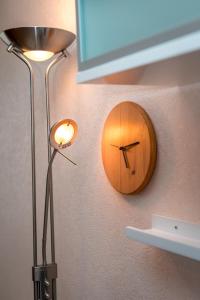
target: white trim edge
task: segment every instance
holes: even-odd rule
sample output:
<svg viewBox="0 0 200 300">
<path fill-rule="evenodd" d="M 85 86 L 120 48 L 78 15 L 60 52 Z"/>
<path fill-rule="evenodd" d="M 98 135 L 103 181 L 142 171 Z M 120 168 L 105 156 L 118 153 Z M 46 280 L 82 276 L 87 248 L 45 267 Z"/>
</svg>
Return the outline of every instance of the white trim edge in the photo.
<svg viewBox="0 0 200 300">
<path fill-rule="evenodd" d="M 188 34 L 184 36 L 163 43 L 129 55 L 116 59 L 95 67 L 90 68 L 90 69 L 78 72 L 77 77 L 77 83 L 82 83 L 116 73 L 124 71 L 129 69 L 138 67 L 163 60 L 195 51 L 200 50 L 200 31 L 196 31 L 196 32 Z"/>
</svg>

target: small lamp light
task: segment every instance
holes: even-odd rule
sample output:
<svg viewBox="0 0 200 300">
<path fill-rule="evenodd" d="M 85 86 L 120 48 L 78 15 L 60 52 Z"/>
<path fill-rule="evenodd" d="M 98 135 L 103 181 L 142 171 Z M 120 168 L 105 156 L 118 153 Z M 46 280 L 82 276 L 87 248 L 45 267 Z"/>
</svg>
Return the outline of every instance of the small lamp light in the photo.
<svg viewBox="0 0 200 300">
<path fill-rule="evenodd" d="M 58 150 L 65 148 L 71 145 L 76 137 L 78 129 L 78 127 L 75 121 L 70 119 L 64 119 L 53 125 L 52 129 L 51 127 L 50 138 L 50 142 L 52 146 L 53 147 Z"/>
<path fill-rule="evenodd" d="M 31 60 L 39 62 L 45 61 L 51 58 L 54 54 L 54 52 L 41 50 L 33 50 L 31 51 L 26 51 L 23 53 L 25 56 Z"/>
</svg>

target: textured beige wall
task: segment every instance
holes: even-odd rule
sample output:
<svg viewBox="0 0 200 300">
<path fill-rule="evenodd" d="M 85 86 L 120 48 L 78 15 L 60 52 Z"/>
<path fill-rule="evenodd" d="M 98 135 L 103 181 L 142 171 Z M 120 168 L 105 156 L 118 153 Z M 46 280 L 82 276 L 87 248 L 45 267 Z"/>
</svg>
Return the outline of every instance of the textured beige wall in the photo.
<svg viewBox="0 0 200 300">
<path fill-rule="evenodd" d="M 200 265 L 195 261 L 128 240 L 124 237 L 123 230 L 126 225 L 149 227 L 152 213 L 181 218 L 194 222 L 200 222 L 200 157 L 199 153 L 200 137 L 200 83 L 200 54 L 198 53 L 146 67 L 142 71 L 137 85 L 77 85 L 75 81 L 76 71 L 76 54 L 74 49 L 70 58 L 56 68 L 51 77 L 51 88 L 52 122 L 65 117 L 75 118 L 79 125 L 79 135 L 75 144 L 64 152 L 78 163 L 78 168 L 71 165 L 58 156 L 54 166 L 55 217 L 56 233 L 56 254 L 59 267 L 58 300 L 198 300 L 200 292 Z M 30 152 L 30 124 L 28 74 L 25 66 L 13 56 L 5 51 L 4 45 L 0 44 L 0 191 L 0 298 L 7 300 L 23 300 L 32 299 L 31 267 L 32 263 L 31 185 Z M 126 197 L 113 190 L 104 173 L 101 157 L 101 138 L 104 121 L 115 104 L 127 99 L 137 102 L 145 108 L 152 118 L 158 138 L 158 161 L 156 170 L 148 187 L 139 195 Z M 43 78 L 44 65 L 40 66 L 36 64 L 34 68 L 36 73 L 37 169 L 37 183 L 39 223 L 41 229 L 44 197 L 45 172 L 47 165 L 45 106 L 43 86 Z"/>
<path fill-rule="evenodd" d="M 75 21 L 75 7 L 74 0 L 16 0 L 1 0 L 0 21 L 0 31 L 8 28 L 26 26 L 38 26 L 57 27 L 69 30 L 73 32 L 77 31 L 76 30 Z"/>
</svg>

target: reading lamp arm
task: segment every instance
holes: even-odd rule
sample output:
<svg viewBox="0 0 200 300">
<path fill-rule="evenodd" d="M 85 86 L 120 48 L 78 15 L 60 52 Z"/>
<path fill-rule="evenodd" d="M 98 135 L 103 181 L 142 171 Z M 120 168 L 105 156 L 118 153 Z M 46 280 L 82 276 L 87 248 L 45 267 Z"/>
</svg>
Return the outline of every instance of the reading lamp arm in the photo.
<svg viewBox="0 0 200 300">
<path fill-rule="evenodd" d="M 49 204 L 49 200 L 50 192 L 49 185 L 51 173 L 52 167 L 53 162 L 56 155 L 58 151 L 59 150 L 55 149 L 54 150 L 52 154 L 51 158 L 49 162 L 47 174 L 46 181 L 46 185 L 45 202 L 44 216 L 43 229 L 42 247 L 42 257 L 43 265 L 46 265 L 47 263 L 46 251 L 47 237 L 48 214 Z"/>
<path fill-rule="evenodd" d="M 47 229 L 49 204 L 50 194 L 50 183 L 52 171 L 52 165 L 55 157 L 57 153 L 61 154 L 63 156 L 69 161 L 73 164 L 76 165 L 76 163 L 75 163 L 59 151 L 60 150 L 54 149 L 51 158 L 49 162 L 47 173 L 46 181 L 46 185 L 45 202 L 44 216 L 43 229 L 42 248 L 42 257 L 43 265 L 47 265 L 46 244 L 47 246 Z"/>
</svg>

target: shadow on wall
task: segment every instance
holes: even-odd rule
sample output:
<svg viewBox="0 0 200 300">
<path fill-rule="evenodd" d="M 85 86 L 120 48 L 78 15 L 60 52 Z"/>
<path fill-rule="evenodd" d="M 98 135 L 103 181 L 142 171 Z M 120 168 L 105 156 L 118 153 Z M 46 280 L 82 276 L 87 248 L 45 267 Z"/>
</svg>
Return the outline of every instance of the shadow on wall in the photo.
<svg viewBox="0 0 200 300">
<path fill-rule="evenodd" d="M 170 277 L 173 278 L 175 283 L 176 281 L 176 285 L 180 285 L 180 287 L 182 283 L 181 281 L 181 277 L 184 278 L 185 282 L 190 282 L 190 289 L 189 294 L 197 285 L 198 287 L 198 281 L 200 269 L 200 265 L 199 264 L 198 265 L 196 260 L 189 259 L 189 258 L 170 253 L 166 251 L 155 248 L 153 258 L 155 265 L 156 263 L 159 279 L 165 281 L 165 282 L 170 281 Z M 164 259 L 169 262 L 164 267 L 168 269 L 166 273 L 166 269 L 164 273 L 162 262 Z M 173 271 L 172 268 L 172 264 L 173 266 Z"/>
<path fill-rule="evenodd" d="M 132 69 L 105 77 L 102 79 L 94 80 L 93 83 L 118 84 L 125 85 L 134 84 L 160 86 L 181 86 L 194 83 L 199 82 L 200 74 L 200 51 L 199 51 L 173 58 L 163 61 L 148 65 L 140 68 Z M 152 72 L 153 71 L 156 76 L 149 76 Z M 162 76 L 159 75 L 162 74 Z"/>
</svg>

